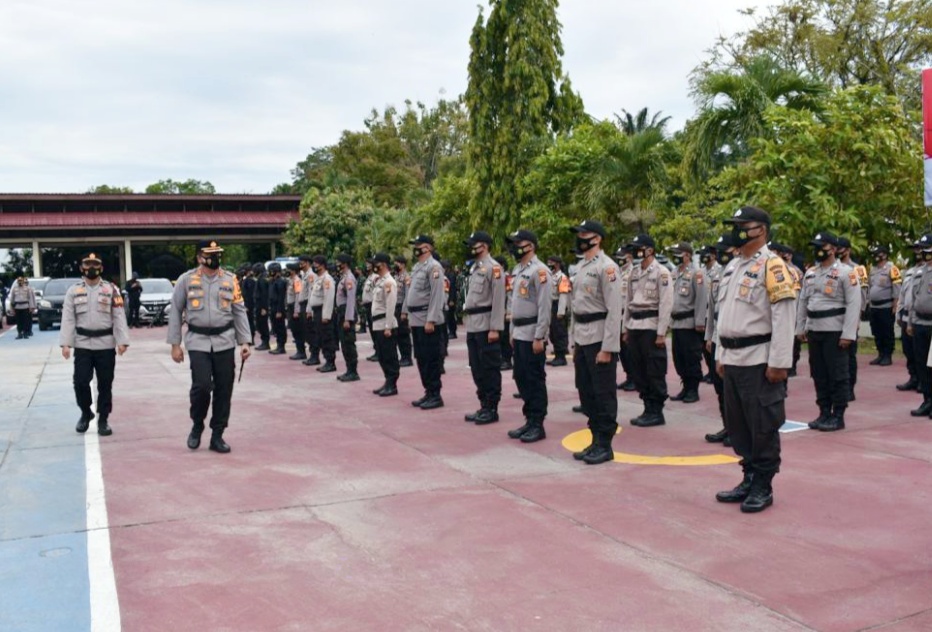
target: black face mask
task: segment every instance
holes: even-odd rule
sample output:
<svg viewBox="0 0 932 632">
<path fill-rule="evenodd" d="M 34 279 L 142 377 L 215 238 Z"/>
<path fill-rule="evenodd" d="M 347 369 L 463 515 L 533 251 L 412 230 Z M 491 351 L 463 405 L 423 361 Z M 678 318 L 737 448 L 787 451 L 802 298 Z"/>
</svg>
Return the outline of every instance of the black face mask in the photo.
<svg viewBox="0 0 932 632">
<path fill-rule="evenodd" d="M 582 254 L 588 251 L 596 245 L 592 242 L 592 238 L 587 239 L 576 236 L 576 254 Z"/>
<path fill-rule="evenodd" d="M 722 252 L 719 256 L 719 261 L 723 266 L 728 264 L 733 258 L 732 254 L 726 252 Z"/>
<path fill-rule="evenodd" d="M 84 276 L 89 279 L 95 279 L 99 277 L 101 273 L 101 269 L 96 267 L 89 267 L 84 270 Z"/>
<path fill-rule="evenodd" d="M 708 264 L 710 261 L 710 257 L 706 255 L 702 255 L 704 256 L 700 256 L 700 262 L 704 265 Z"/>
<path fill-rule="evenodd" d="M 736 246 L 740 247 L 745 245 L 752 240 L 760 236 L 760 235 L 751 236 L 748 230 L 764 230 L 760 227 L 749 229 L 745 229 L 739 224 L 735 224 L 732 228 L 731 236 Z"/>
<path fill-rule="evenodd" d="M 412 251 L 415 259 L 419 258 L 420 257 L 424 254 L 430 251 L 426 248 L 415 246 Z"/>
<path fill-rule="evenodd" d="M 877 264 L 881 264 L 885 262 L 885 257 L 881 255 L 875 255 L 874 260 Z"/>
<path fill-rule="evenodd" d="M 467 246 L 467 248 L 473 257 L 477 257 L 481 256 L 483 252 L 482 245 L 476 245 L 472 246 Z"/>
<path fill-rule="evenodd" d="M 814 252 L 814 256 L 816 261 L 823 262 L 827 260 L 831 255 L 831 253 L 818 247 L 815 247 Z"/>
<path fill-rule="evenodd" d="M 520 260 L 531 250 L 528 246 L 520 247 L 515 245 L 511 245 L 509 248 L 511 254 L 516 260 Z"/>
<path fill-rule="evenodd" d="M 674 264 L 678 266 L 682 264 L 684 262 L 684 258 L 682 256 L 674 255 L 670 258 Z"/>
<path fill-rule="evenodd" d="M 203 256 L 204 266 L 211 270 L 216 270 L 220 268 L 220 258 L 215 255 L 207 255 Z"/>
<path fill-rule="evenodd" d="M 556 266 L 552 265 L 548 265 L 549 270 L 553 273 L 557 272 L 556 271 Z"/>
</svg>

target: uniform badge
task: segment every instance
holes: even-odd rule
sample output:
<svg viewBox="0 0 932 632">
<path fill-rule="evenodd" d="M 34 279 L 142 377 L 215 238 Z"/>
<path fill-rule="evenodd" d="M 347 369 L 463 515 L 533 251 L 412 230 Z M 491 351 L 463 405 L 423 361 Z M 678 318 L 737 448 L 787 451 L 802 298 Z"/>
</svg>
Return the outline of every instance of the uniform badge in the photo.
<svg viewBox="0 0 932 632">
<path fill-rule="evenodd" d="M 774 279 L 777 283 L 781 283 L 785 282 L 785 277 L 782 270 L 775 270 L 774 273 Z"/>
<path fill-rule="evenodd" d="M 439 269 L 435 269 L 432 274 L 432 278 L 436 279 L 440 277 L 440 271 Z"/>
<path fill-rule="evenodd" d="M 849 277 L 850 285 L 854 286 L 858 286 L 859 284 L 859 280 L 856 272 L 851 272 L 850 274 L 849 272 Z"/>
<path fill-rule="evenodd" d="M 748 285 L 742 284 L 739 288 L 739 296 L 743 298 L 744 298 L 748 297 L 750 292 L 750 288 Z"/>
<path fill-rule="evenodd" d="M 539 281 L 542 285 L 543 284 L 547 282 L 547 272 L 545 269 L 541 268 L 538 272 Z"/>
<path fill-rule="evenodd" d="M 749 271 L 750 273 L 755 275 L 759 273 L 762 268 L 763 264 L 760 262 L 758 262 L 751 266 L 751 267 Z"/>
<path fill-rule="evenodd" d="M 497 279 L 501 278 L 502 270 L 500 267 L 496 266 L 494 267 L 493 268 L 493 278 L 497 280 Z"/>
<path fill-rule="evenodd" d="M 605 270 L 607 276 L 610 282 L 614 282 L 616 278 L 616 268 L 613 266 L 608 266 Z"/>
</svg>

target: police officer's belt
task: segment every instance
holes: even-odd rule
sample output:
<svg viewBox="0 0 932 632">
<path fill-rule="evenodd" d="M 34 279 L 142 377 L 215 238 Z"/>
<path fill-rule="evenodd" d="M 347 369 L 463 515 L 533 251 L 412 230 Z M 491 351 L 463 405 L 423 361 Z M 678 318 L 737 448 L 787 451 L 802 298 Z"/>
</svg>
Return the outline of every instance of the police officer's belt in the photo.
<svg viewBox="0 0 932 632">
<path fill-rule="evenodd" d="M 723 348 L 732 350 L 745 348 L 770 342 L 772 338 L 772 334 L 763 334 L 754 336 L 735 338 L 720 337 L 719 342 Z"/>
<path fill-rule="evenodd" d="M 690 311 L 686 312 L 673 313 L 671 316 L 672 320 L 676 321 L 685 320 L 694 317 L 694 312 Z"/>
<path fill-rule="evenodd" d="M 92 338 L 103 337 L 113 335 L 113 329 L 111 328 L 98 330 L 94 330 L 88 329 L 81 327 L 76 327 L 76 331 L 79 335 Z"/>
<path fill-rule="evenodd" d="M 537 315 L 532 317 L 522 318 L 513 318 L 512 323 L 515 327 L 519 327 L 531 325 L 538 323 L 538 319 Z"/>
<path fill-rule="evenodd" d="M 429 310 L 429 305 L 422 305 L 418 306 L 409 306 L 408 309 L 409 313 L 414 313 L 425 312 Z"/>
<path fill-rule="evenodd" d="M 927 321 L 932 320 L 932 313 L 928 313 L 916 312 L 915 314 L 918 319 Z"/>
<path fill-rule="evenodd" d="M 464 310 L 466 314 L 470 315 L 474 315 L 487 313 L 491 313 L 493 308 L 490 304 L 489 306 L 468 308 Z"/>
<path fill-rule="evenodd" d="M 659 317 L 659 310 L 646 310 L 648 311 L 635 312 L 631 312 L 630 316 L 634 320 L 646 320 L 644 319 Z"/>
<path fill-rule="evenodd" d="M 202 335 L 209 336 L 218 336 L 229 330 L 234 328 L 234 323 L 231 322 L 224 326 L 212 328 L 198 326 L 189 324 L 187 329 L 191 332 Z"/>
<path fill-rule="evenodd" d="M 384 314 L 373 314 L 371 319 L 373 323 L 382 320 L 386 318 L 386 314 L 382 313 Z"/>
<path fill-rule="evenodd" d="M 579 314 L 575 314 L 574 318 L 577 323 L 583 324 L 600 321 L 607 319 L 608 313 L 606 312 L 598 312 L 600 313 Z"/>
<path fill-rule="evenodd" d="M 871 308 L 887 308 L 891 306 L 893 302 L 892 298 L 887 300 L 879 301 L 871 301 Z"/>
<path fill-rule="evenodd" d="M 817 311 L 807 310 L 807 316 L 812 319 L 819 319 L 845 315 L 847 311 L 845 307 L 826 310 L 821 310 Z"/>
</svg>

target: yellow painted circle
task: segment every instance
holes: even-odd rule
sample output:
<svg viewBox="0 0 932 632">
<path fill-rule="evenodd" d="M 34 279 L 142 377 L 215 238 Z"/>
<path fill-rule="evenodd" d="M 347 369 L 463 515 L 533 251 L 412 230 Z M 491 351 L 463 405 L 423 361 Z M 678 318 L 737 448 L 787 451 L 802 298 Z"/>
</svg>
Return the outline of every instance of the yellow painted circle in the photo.
<svg viewBox="0 0 932 632">
<path fill-rule="evenodd" d="M 614 462 L 641 465 L 697 466 L 733 464 L 739 462 L 739 459 L 732 455 L 722 454 L 716 454 L 689 456 L 655 456 L 624 453 L 614 450 Z M 563 447 L 572 452 L 581 451 L 591 443 L 591 433 L 587 428 L 567 435 L 562 441 Z M 620 434 L 622 430 L 619 426 L 618 433 Z"/>
</svg>

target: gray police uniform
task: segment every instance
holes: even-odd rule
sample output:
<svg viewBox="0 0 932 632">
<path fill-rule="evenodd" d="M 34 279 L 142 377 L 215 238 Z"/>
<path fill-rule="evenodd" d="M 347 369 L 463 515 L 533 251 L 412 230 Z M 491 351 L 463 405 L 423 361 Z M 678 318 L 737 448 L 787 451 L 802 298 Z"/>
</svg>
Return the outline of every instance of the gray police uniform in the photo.
<svg viewBox="0 0 932 632">
<path fill-rule="evenodd" d="M 398 323 L 396 338 L 396 343 L 400 356 L 401 362 L 407 366 L 411 363 L 412 347 L 412 328 L 418 325 L 422 326 L 427 321 L 418 316 L 412 320 L 409 316 L 407 320 L 401 318 L 402 310 L 414 280 L 414 272 L 409 273 L 405 270 L 393 275 L 399 296 L 396 305 L 396 316 Z M 443 273 L 442 268 L 439 262 L 433 261 L 440 269 L 441 277 Z M 440 312 L 441 318 L 445 318 L 441 305 Z M 420 277 L 422 277 L 424 270 L 422 269 Z M 420 291 L 424 290 L 423 286 Z M 431 271 L 435 270 L 431 267 Z"/>
<path fill-rule="evenodd" d="M 895 345 L 895 334 L 894 325 L 895 321 L 894 306 L 900 295 L 902 281 L 899 269 L 891 261 L 885 261 L 883 265 L 873 267 L 869 273 L 868 294 L 869 307 L 868 311 L 871 330 L 874 337 L 879 356 L 887 358 L 891 358 Z"/>
<path fill-rule="evenodd" d="M 346 367 L 346 374 L 356 374 L 358 359 L 356 344 L 356 331 L 355 326 L 357 318 L 356 307 L 357 281 L 355 276 L 348 268 L 341 277 L 340 284 L 336 294 L 336 303 L 338 315 L 337 324 L 340 337 L 340 344 Z M 350 322 L 349 329 L 344 328 L 344 322 Z"/>
<path fill-rule="evenodd" d="M 374 274 L 375 279 L 371 282 L 372 310 L 372 318 L 371 329 L 376 355 L 386 381 L 386 386 L 395 387 L 398 379 L 400 371 L 395 332 L 398 326 L 398 322 L 395 315 L 399 296 L 397 283 L 391 274 L 380 275 Z M 391 336 L 386 337 L 386 332 L 392 332 Z"/>
<path fill-rule="evenodd" d="M 505 335 L 505 271 L 487 252 L 484 257 L 474 262 L 470 273 L 464 311 L 466 315 L 467 345 L 472 376 L 476 387 L 481 409 L 491 411 L 496 415 L 501 395 L 501 365 L 502 361 L 501 342 L 489 342 L 489 331 L 496 331 Z"/>
<path fill-rule="evenodd" d="M 442 265 L 430 256 L 425 261 L 420 261 L 414 265 L 410 275 L 406 280 L 408 284 L 404 293 L 401 313 L 405 314 L 412 334 L 414 355 L 426 398 L 440 397 L 442 385 L 441 379 L 442 343 L 440 328 L 445 324 L 443 311 L 444 295 L 444 277 Z M 426 322 L 434 323 L 434 331 L 428 334 L 425 329 Z M 399 301 L 402 297 L 402 288 L 398 286 Z M 401 328 L 402 319 L 399 324 L 399 337 Z"/>
<path fill-rule="evenodd" d="M 677 399 L 693 394 L 698 398 L 698 388 L 703 376 L 701 365 L 703 340 L 703 333 L 696 329 L 705 327 L 707 304 L 706 280 L 704 272 L 691 265 L 682 265 L 673 272 L 674 300 L 671 316 L 671 324 L 673 339 L 673 356 L 675 369 L 682 381 L 684 389 Z"/>
<path fill-rule="evenodd" d="M 16 319 L 18 338 L 24 337 L 30 333 L 31 329 L 31 315 L 36 309 L 35 292 L 27 285 L 20 285 L 16 283 L 10 292 L 10 302 L 11 308 L 14 312 Z"/>
<path fill-rule="evenodd" d="M 932 373 L 926 363 L 932 344 L 932 263 L 927 263 L 914 269 L 910 282 L 910 297 L 907 320 L 908 326 L 912 329 L 914 362 L 919 383 L 919 392 L 923 394 L 924 402 L 932 401 Z"/>
<path fill-rule="evenodd" d="M 636 264 L 630 272 L 624 318 L 624 329 L 628 339 L 627 348 L 632 377 L 645 407 L 645 413 L 660 415 L 667 397 L 666 375 L 667 371 L 667 346 L 657 347 L 656 339 L 665 337 L 671 320 L 674 297 L 674 288 L 670 272 L 654 259 L 646 269 Z"/>
<path fill-rule="evenodd" d="M 519 263 L 514 270 L 511 298 L 512 313 L 511 324 L 511 335 L 514 351 L 514 378 L 523 402 L 523 414 L 529 425 L 542 425 L 548 408 L 545 367 L 546 353 L 535 354 L 533 350 L 534 340 L 545 341 L 548 335 L 552 310 L 552 278 L 549 270 L 535 255 L 525 264 Z"/>
<path fill-rule="evenodd" d="M 900 327 L 902 348 L 906 361 L 909 380 L 900 390 L 912 390 L 917 388 L 919 379 L 915 356 L 914 341 L 913 336 L 908 334 L 908 315 L 912 300 L 912 281 L 918 266 L 914 266 L 902 272 L 902 284 L 899 298 L 895 303 L 897 321 Z"/>
<path fill-rule="evenodd" d="M 335 365 L 335 360 L 337 344 L 336 333 L 336 324 L 334 318 L 336 289 L 334 279 L 327 271 L 324 274 L 317 276 L 311 289 L 309 304 L 309 308 L 313 316 L 314 326 L 319 346 L 328 365 Z"/>
</svg>

